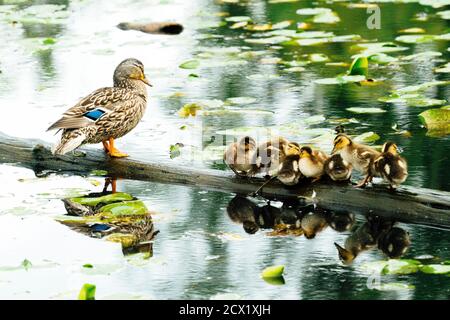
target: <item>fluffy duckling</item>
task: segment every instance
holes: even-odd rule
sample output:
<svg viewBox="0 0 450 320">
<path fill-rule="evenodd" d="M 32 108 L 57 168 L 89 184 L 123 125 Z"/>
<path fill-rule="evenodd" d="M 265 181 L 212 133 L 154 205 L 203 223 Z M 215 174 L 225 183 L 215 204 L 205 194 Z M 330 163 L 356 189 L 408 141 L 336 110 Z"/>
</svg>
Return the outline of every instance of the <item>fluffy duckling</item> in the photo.
<svg viewBox="0 0 450 320">
<path fill-rule="evenodd" d="M 391 189 L 395 189 L 397 187 L 407 179 L 408 173 L 407 168 L 407 164 L 406 160 L 398 155 L 398 149 L 396 144 L 392 142 L 386 142 L 382 148 L 382 153 L 375 161 L 375 168 L 378 174 L 385 180 L 390 184 Z"/>
<path fill-rule="evenodd" d="M 378 246 L 383 252 L 385 254 L 390 258 L 399 258 L 404 255 L 411 244 L 410 236 L 406 231 L 402 229 L 397 227 L 393 227 L 388 231 L 383 234 L 378 241 Z"/>
<path fill-rule="evenodd" d="M 283 161 L 285 157 L 285 150 L 289 144 L 288 140 L 282 137 L 277 137 L 270 140 L 259 145 L 256 153 L 254 156 L 254 161 L 252 161 L 256 167 L 256 171 L 260 171 L 265 170 L 267 176 L 275 176 L 277 173 L 280 165 Z"/>
<path fill-rule="evenodd" d="M 324 164 L 328 157 L 325 153 L 316 150 L 314 151 L 309 147 L 301 147 L 300 151 L 299 170 L 304 176 L 309 178 L 313 178 L 313 182 L 319 180 L 324 173 Z"/>
<path fill-rule="evenodd" d="M 303 216 L 300 223 L 302 229 L 306 238 L 311 239 L 315 238 L 316 234 L 324 230 L 328 226 L 327 217 L 325 213 L 318 210 L 314 212 L 310 212 Z"/>
<path fill-rule="evenodd" d="M 332 212 L 330 216 L 328 223 L 332 229 L 338 232 L 343 232 L 347 231 L 351 229 L 355 223 L 355 216 L 353 213 L 343 212 Z"/>
<path fill-rule="evenodd" d="M 351 140 L 347 135 L 343 134 L 338 134 L 334 140 L 334 147 L 332 151 L 332 155 L 336 153 L 340 154 L 343 160 L 347 162 L 356 170 L 360 172 L 365 175 L 364 179 L 355 186 L 357 187 L 363 187 L 372 180 L 373 177 L 376 173 L 374 166 L 374 162 L 381 154 L 381 153 L 368 146 L 356 143 Z"/>
<path fill-rule="evenodd" d="M 296 185 L 302 177 L 302 173 L 301 173 L 299 168 L 300 152 L 300 146 L 296 143 L 290 143 L 285 149 L 285 157 L 283 161 L 280 165 L 279 170 L 277 175 L 277 179 L 285 185 Z"/>
<path fill-rule="evenodd" d="M 342 158 L 340 154 L 334 154 L 329 158 L 325 161 L 324 165 L 325 173 L 334 181 L 346 181 L 350 179 L 352 171 L 352 165 L 346 161 Z"/>
<path fill-rule="evenodd" d="M 226 150 L 223 157 L 224 161 L 237 176 L 248 176 L 252 174 L 254 170 L 254 164 L 253 160 L 257 150 L 255 141 L 253 138 L 246 136 L 241 139 L 240 141 L 230 144 Z"/>
<path fill-rule="evenodd" d="M 253 234 L 257 232 L 259 228 L 256 218 L 258 208 L 255 203 L 246 198 L 242 196 L 237 195 L 230 201 L 227 207 L 227 213 L 229 217 L 233 222 L 237 223 L 242 224 L 244 229 L 246 233 Z"/>
</svg>

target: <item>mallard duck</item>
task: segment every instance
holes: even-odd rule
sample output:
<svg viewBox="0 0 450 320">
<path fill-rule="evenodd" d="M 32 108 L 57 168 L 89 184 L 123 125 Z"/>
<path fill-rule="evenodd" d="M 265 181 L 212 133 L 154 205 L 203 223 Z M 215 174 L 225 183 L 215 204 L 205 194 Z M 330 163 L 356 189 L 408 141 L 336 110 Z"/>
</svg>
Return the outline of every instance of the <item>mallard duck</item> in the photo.
<svg viewBox="0 0 450 320">
<path fill-rule="evenodd" d="M 145 86 L 150 84 L 144 74 L 144 66 L 139 60 L 131 58 L 123 61 L 116 67 L 113 78 L 114 86 L 99 89 L 90 94 L 64 113 L 62 117 L 48 128 L 48 130 L 56 129 L 63 130 L 60 142 L 52 150 L 55 155 L 62 155 L 75 149 L 84 144 L 103 143 L 104 150 L 112 157 L 125 157 L 129 155 L 119 151 L 115 146 L 115 139 L 122 137 L 132 130 L 139 123 L 143 116 L 147 105 L 147 91 Z"/>
<path fill-rule="evenodd" d="M 363 187 L 372 180 L 373 176 L 377 174 L 374 168 L 374 161 L 380 156 L 380 152 L 379 152 L 368 146 L 362 144 L 358 144 L 352 141 L 347 135 L 343 134 L 338 134 L 334 140 L 334 147 L 331 154 L 337 153 L 341 155 L 342 159 L 349 163 L 354 169 L 360 172 L 366 176 L 361 182 L 356 185 L 356 187 Z"/>
<path fill-rule="evenodd" d="M 302 147 L 300 150 L 299 171 L 306 177 L 311 178 L 315 181 L 321 178 L 324 173 L 324 164 L 328 157 L 325 153 L 315 150 L 314 151 L 309 147 Z"/>
<path fill-rule="evenodd" d="M 279 181 L 286 185 L 296 185 L 302 177 L 302 173 L 301 173 L 299 168 L 300 152 L 300 146 L 296 143 L 289 143 L 285 148 L 285 154 L 284 159 L 281 163 L 278 170 L 277 177 Z"/>
<path fill-rule="evenodd" d="M 387 142 L 383 145 L 381 154 L 375 161 L 375 168 L 378 174 L 385 180 L 389 183 L 391 188 L 394 189 L 398 186 L 405 181 L 408 175 L 407 167 L 407 163 L 405 159 L 398 155 L 398 149 L 396 144 L 392 142 Z"/>
<path fill-rule="evenodd" d="M 241 139 L 237 142 L 232 143 L 226 150 L 223 157 L 224 161 L 237 176 L 248 176 L 253 174 L 255 169 L 253 160 L 257 150 L 255 141 L 253 138 L 246 136 Z"/>
<path fill-rule="evenodd" d="M 334 154 L 329 158 L 325 161 L 324 166 L 325 173 L 334 181 L 345 181 L 350 179 L 352 171 L 352 167 L 351 164 L 344 160 L 342 158 L 340 154 Z"/>
</svg>

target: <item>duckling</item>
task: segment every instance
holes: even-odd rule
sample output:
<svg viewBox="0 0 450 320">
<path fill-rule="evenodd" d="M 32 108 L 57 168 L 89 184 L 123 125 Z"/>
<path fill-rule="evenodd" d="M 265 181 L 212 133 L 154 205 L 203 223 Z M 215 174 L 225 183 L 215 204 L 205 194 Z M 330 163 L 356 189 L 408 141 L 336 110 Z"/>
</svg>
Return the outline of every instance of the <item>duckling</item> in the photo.
<svg viewBox="0 0 450 320">
<path fill-rule="evenodd" d="M 352 171 L 352 167 L 351 164 L 344 160 L 342 158 L 340 154 L 334 154 L 329 158 L 325 161 L 324 165 L 325 173 L 334 181 L 346 181 L 350 179 Z"/>
<path fill-rule="evenodd" d="M 346 134 L 338 134 L 334 140 L 334 147 L 331 154 L 337 153 L 341 155 L 342 159 L 349 163 L 354 169 L 360 172 L 365 175 L 365 178 L 356 185 L 356 187 L 363 187 L 372 180 L 373 176 L 377 174 L 374 167 L 374 162 L 381 154 L 377 151 L 370 147 L 365 145 L 354 143 Z"/>
<path fill-rule="evenodd" d="M 283 161 L 285 157 L 285 151 L 287 146 L 289 145 L 289 141 L 283 137 L 276 137 L 259 145 L 256 153 L 252 162 L 255 164 L 256 172 L 265 170 L 267 176 L 275 176 L 277 173 L 280 165 Z"/>
<path fill-rule="evenodd" d="M 353 213 L 345 212 L 332 212 L 328 222 L 331 228 L 336 231 L 338 232 L 342 232 L 347 231 L 351 229 L 355 222 L 355 216 Z"/>
<path fill-rule="evenodd" d="M 398 149 L 396 144 L 392 142 L 386 142 L 382 148 L 382 153 L 375 161 L 375 168 L 378 174 L 385 180 L 390 184 L 390 188 L 394 189 L 406 180 L 408 173 L 407 168 L 407 164 L 406 160 L 398 155 Z"/>
<path fill-rule="evenodd" d="M 278 180 L 284 184 L 289 186 L 294 185 L 298 183 L 302 176 L 299 168 L 300 152 L 300 146 L 296 143 L 290 143 L 285 149 L 285 157 L 283 161 L 280 165 L 277 176 Z"/>
<path fill-rule="evenodd" d="M 397 227 L 393 227 L 387 232 L 383 233 L 383 234 L 378 241 L 378 246 L 383 252 L 385 254 L 390 258 L 399 258 L 405 254 L 411 244 L 410 236 L 406 231 L 402 229 Z"/>
<path fill-rule="evenodd" d="M 256 219 L 258 208 L 255 203 L 244 197 L 239 195 L 237 195 L 230 201 L 227 207 L 227 213 L 229 217 L 233 222 L 237 223 L 242 224 L 244 229 L 246 233 L 252 234 L 256 233 L 259 229 Z"/>
<path fill-rule="evenodd" d="M 326 154 L 320 151 L 314 151 L 309 147 L 301 147 L 300 151 L 299 170 L 304 176 L 309 178 L 313 178 L 313 182 L 319 180 L 324 173 L 324 164 L 328 157 Z"/>
<path fill-rule="evenodd" d="M 247 136 L 242 138 L 239 142 L 235 142 L 229 145 L 224 154 L 223 158 L 225 162 L 236 175 L 240 177 L 244 177 L 252 175 L 254 168 L 254 162 L 252 161 L 257 150 L 255 140 L 252 138 Z"/>
<path fill-rule="evenodd" d="M 315 238 L 316 234 L 324 230 L 328 226 L 326 214 L 321 211 L 317 210 L 316 211 L 310 212 L 304 215 L 302 219 L 300 224 L 306 238 L 311 239 Z"/>
</svg>

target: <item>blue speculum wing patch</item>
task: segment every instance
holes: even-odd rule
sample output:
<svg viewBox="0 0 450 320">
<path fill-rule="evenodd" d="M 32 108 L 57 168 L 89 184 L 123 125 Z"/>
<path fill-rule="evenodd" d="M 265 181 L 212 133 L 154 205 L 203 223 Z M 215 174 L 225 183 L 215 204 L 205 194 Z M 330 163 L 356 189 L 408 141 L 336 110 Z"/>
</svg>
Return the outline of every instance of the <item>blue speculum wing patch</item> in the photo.
<svg viewBox="0 0 450 320">
<path fill-rule="evenodd" d="M 88 112 L 84 114 L 84 117 L 86 117 L 94 121 L 95 121 L 101 118 L 105 113 L 105 111 L 99 109 L 95 109 L 93 110 Z"/>
</svg>

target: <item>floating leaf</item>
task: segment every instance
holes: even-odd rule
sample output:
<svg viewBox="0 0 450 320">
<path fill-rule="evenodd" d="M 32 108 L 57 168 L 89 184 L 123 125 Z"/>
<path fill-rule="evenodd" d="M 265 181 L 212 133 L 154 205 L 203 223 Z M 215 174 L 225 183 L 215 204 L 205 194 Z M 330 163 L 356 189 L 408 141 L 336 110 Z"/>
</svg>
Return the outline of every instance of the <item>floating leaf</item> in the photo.
<svg viewBox="0 0 450 320">
<path fill-rule="evenodd" d="M 78 296 L 78 300 L 95 300 L 95 298 L 96 286 L 92 284 L 84 284 L 80 291 L 79 295 Z"/>
<path fill-rule="evenodd" d="M 362 54 L 369 56 L 373 54 L 380 53 L 384 53 L 395 52 L 404 51 L 409 49 L 410 48 L 406 47 L 399 46 L 392 42 L 381 42 L 377 43 L 360 43 L 351 47 L 352 50 L 355 50 L 362 51 Z"/>
<path fill-rule="evenodd" d="M 355 58 L 350 67 L 348 73 L 350 75 L 361 75 L 367 77 L 368 75 L 368 58 L 365 56 L 362 56 Z"/>
<path fill-rule="evenodd" d="M 365 76 L 357 75 L 342 75 L 334 78 L 330 78 L 318 79 L 314 81 L 315 83 L 320 84 L 343 84 L 362 81 L 366 79 Z"/>
<path fill-rule="evenodd" d="M 188 103 L 190 104 L 185 104 L 183 107 L 179 109 L 178 114 L 180 117 L 185 118 L 191 116 L 195 117 L 197 113 L 197 111 L 202 110 L 202 106 L 201 106 L 197 103 Z"/>
<path fill-rule="evenodd" d="M 242 22 L 237 22 L 230 26 L 230 29 L 237 29 L 242 28 L 248 25 L 248 22 L 246 21 L 240 21 Z"/>
<path fill-rule="evenodd" d="M 89 268 L 89 269 L 93 268 L 93 265 L 91 264 L 85 264 L 81 267 L 85 268 Z"/>
<path fill-rule="evenodd" d="M 432 135 L 437 136 L 441 136 L 445 135 L 450 134 L 450 111 L 445 107 L 438 109 L 431 109 L 423 112 L 419 114 L 419 118 L 429 131 L 431 131 Z"/>
<path fill-rule="evenodd" d="M 109 194 L 104 196 L 98 197 L 83 197 L 71 198 L 70 201 L 84 205 L 91 206 L 95 206 L 99 204 L 99 203 L 108 204 L 115 202 L 122 201 L 129 201 L 135 199 L 130 194 L 124 193 L 122 193 L 118 192 L 120 193 Z"/>
<path fill-rule="evenodd" d="M 372 107 L 352 107 L 345 110 L 347 110 L 354 113 L 362 114 L 366 114 L 383 113 L 387 111 L 380 108 Z"/>
<path fill-rule="evenodd" d="M 43 44 L 46 45 L 52 45 L 56 43 L 56 40 L 53 38 L 47 38 L 43 40 Z"/>
<path fill-rule="evenodd" d="M 303 121 L 305 124 L 310 125 L 321 123 L 325 121 L 327 119 L 322 115 L 314 115 L 316 116 L 312 116 L 305 119 Z"/>
<path fill-rule="evenodd" d="M 126 201 L 115 203 L 109 204 L 100 208 L 99 212 L 109 213 L 115 216 L 144 215 L 148 213 L 148 209 L 143 202 L 139 200 L 133 201 Z"/>
<path fill-rule="evenodd" d="M 281 277 L 263 277 L 262 279 L 267 283 L 271 285 L 283 285 L 285 284 L 285 280 L 283 276 L 279 276 Z"/>
<path fill-rule="evenodd" d="M 422 52 L 415 54 L 402 57 L 401 60 L 407 61 L 414 60 L 429 60 L 430 58 L 442 56 L 442 53 L 434 51 L 424 51 L 426 52 Z"/>
<path fill-rule="evenodd" d="M 225 100 L 226 105 L 227 104 L 236 105 L 242 105 L 251 104 L 257 101 L 257 99 L 252 97 L 233 97 Z"/>
<path fill-rule="evenodd" d="M 320 53 L 313 53 L 315 54 L 310 54 L 308 55 L 308 59 L 312 62 L 318 63 L 319 62 L 324 62 L 329 61 L 329 57 L 327 55 Z"/>
<path fill-rule="evenodd" d="M 433 264 L 429 265 L 425 265 L 421 267 L 420 266 L 420 271 L 424 273 L 431 274 L 446 274 L 450 273 L 450 265 L 442 265 L 436 264 Z"/>
<path fill-rule="evenodd" d="M 274 278 L 281 277 L 283 274 L 285 266 L 283 265 L 276 265 L 278 266 L 273 266 L 265 268 L 262 272 L 261 274 L 262 278 Z"/>
<path fill-rule="evenodd" d="M 272 36 L 274 37 L 262 38 L 257 38 L 245 39 L 244 41 L 248 43 L 255 44 L 277 44 L 291 40 L 290 39 L 290 38 L 283 36 Z"/>
<path fill-rule="evenodd" d="M 170 149 L 169 150 L 170 154 L 170 158 L 173 159 L 180 156 L 181 154 L 181 149 L 183 146 L 183 144 L 179 143 L 174 144 L 176 145 L 170 145 Z"/>
<path fill-rule="evenodd" d="M 247 22 L 253 20 L 250 17 L 246 16 L 233 16 L 225 18 L 225 21 L 230 22 L 242 22 L 246 21 Z"/>
<path fill-rule="evenodd" d="M 393 283 L 395 282 L 391 283 L 381 284 L 377 286 L 373 286 L 373 289 L 375 289 L 379 291 L 395 291 L 412 290 L 416 288 L 414 287 L 416 286 L 407 284 L 399 283 Z"/>
<path fill-rule="evenodd" d="M 198 60 L 188 60 L 179 65 L 179 68 L 186 69 L 195 69 L 199 67 L 200 63 Z"/>
<path fill-rule="evenodd" d="M 450 73 L 450 62 L 446 63 L 446 64 L 435 69 L 435 72 L 440 73 Z"/>
<path fill-rule="evenodd" d="M 374 142 L 380 139 L 380 136 L 377 134 L 373 132 L 366 132 L 354 138 L 354 141 L 359 142 L 369 143 Z"/>
<path fill-rule="evenodd" d="M 23 268 L 27 271 L 32 267 L 32 263 L 29 260 L 25 259 L 24 259 L 21 264 Z"/>
<path fill-rule="evenodd" d="M 410 259 L 390 259 L 380 273 L 385 274 L 410 274 L 415 273 L 419 271 L 419 267 L 421 264 L 419 261 Z"/>
<path fill-rule="evenodd" d="M 422 34 L 426 32 L 424 29 L 420 28 L 406 28 L 408 29 L 403 29 L 398 31 L 399 33 L 410 34 Z"/>
</svg>

